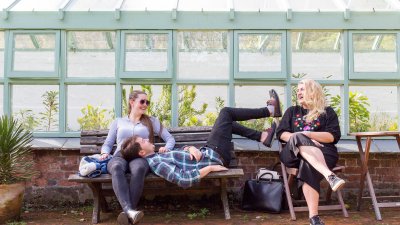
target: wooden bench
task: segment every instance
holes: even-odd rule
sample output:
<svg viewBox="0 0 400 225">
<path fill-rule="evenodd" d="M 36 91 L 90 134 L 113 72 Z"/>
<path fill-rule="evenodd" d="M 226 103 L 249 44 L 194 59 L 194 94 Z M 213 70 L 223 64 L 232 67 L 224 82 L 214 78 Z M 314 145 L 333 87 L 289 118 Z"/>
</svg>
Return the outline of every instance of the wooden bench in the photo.
<svg viewBox="0 0 400 225">
<path fill-rule="evenodd" d="M 94 204 L 92 219 L 92 223 L 95 224 L 100 221 L 100 211 L 107 212 L 108 208 L 105 196 L 113 194 L 113 190 L 110 187 L 111 180 L 111 175 L 107 174 L 103 174 L 99 177 L 93 178 L 81 177 L 76 174 L 71 174 L 68 179 L 70 182 L 84 183 L 88 185 L 92 191 Z M 178 128 L 171 128 L 167 130 L 174 136 L 176 142 L 175 147 L 181 147 L 185 145 L 193 145 L 197 147 L 201 147 L 205 144 L 212 127 L 180 127 Z M 212 172 L 201 180 L 217 180 L 220 187 L 219 190 L 223 206 L 225 217 L 225 219 L 230 219 L 230 214 L 227 193 L 227 178 L 237 178 L 244 175 L 242 168 L 237 168 L 237 162 L 232 150 L 232 158 L 228 171 Z M 80 145 L 81 143 L 80 153 L 84 155 L 89 155 L 99 153 L 102 146 L 108 134 L 108 130 L 100 130 L 96 131 L 82 131 L 81 134 Z M 164 179 L 151 173 L 146 177 L 145 181 L 162 181 Z M 165 144 L 160 138 L 156 137 L 155 144 L 157 149 Z M 178 188 L 181 192 L 183 189 L 175 185 L 174 187 Z M 211 188 L 211 192 L 216 190 Z M 188 190 L 195 189 L 194 188 L 186 189 Z"/>
</svg>

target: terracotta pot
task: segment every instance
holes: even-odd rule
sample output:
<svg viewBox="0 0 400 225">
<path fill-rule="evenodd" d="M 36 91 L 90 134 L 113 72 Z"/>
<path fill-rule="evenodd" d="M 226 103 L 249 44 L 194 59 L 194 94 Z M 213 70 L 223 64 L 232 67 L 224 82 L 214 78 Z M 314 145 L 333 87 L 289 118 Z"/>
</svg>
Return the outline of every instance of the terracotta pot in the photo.
<svg viewBox="0 0 400 225">
<path fill-rule="evenodd" d="M 22 204 L 25 188 L 25 183 L 20 183 L 5 185 L 0 185 L 0 224 L 2 224 L 9 220 L 16 219 L 20 216 L 20 215 Z"/>
</svg>

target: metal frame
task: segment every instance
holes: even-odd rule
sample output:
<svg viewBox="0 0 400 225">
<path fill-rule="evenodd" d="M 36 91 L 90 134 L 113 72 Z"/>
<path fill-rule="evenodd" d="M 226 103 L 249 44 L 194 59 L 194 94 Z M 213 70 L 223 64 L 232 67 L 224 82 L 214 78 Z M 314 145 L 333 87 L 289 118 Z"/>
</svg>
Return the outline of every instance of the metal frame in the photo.
<svg viewBox="0 0 400 225">
<path fill-rule="evenodd" d="M 248 30 L 244 31 L 234 31 L 234 62 L 235 60 L 234 69 L 234 79 L 273 79 L 284 80 L 286 76 L 287 72 L 286 70 L 287 66 L 287 62 L 285 57 L 286 47 L 286 31 L 273 30 L 259 31 Z M 239 36 L 243 34 L 250 34 L 248 35 L 255 34 L 281 34 L 281 71 L 264 71 L 263 72 L 241 71 L 239 69 Z"/>
<path fill-rule="evenodd" d="M 27 78 L 31 77 L 46 78 L 55 78 L 59 77 L 59 69 L 58 71 L 60 60 L 60 31 L 56 30 L 51 30 L 47 31 L 41 30 L 11 30 L 8 36 L 8 41 L 7 45 L 9 49 L 6 56 L 12 62 L 5 64 L 6 72 L 7 76 L 11 78 Z M 14 58 L 15 56 L 14 51 L 15 47 L 15 43 L 14 36 L 24 34 L 32 36 L 34 34 L 54 34 L 55 36 L 54 62 L 54 66 L 53 71 L 22 71 L 13 69 L 14 63 Z M 32 40 L 36 48 L 38 44 L 35 45 L 34 41 Z"/>
<path fill-rule="evenodd" d="M 172 31 L 168 30 L 161 31 L 159 30 L 136 30 L 132 31 L 124 30 L 121 33 L 121 51 L 119 52 L 120 56 L 120 61 L 118 65 L 119 70 L 118 72 L 121 78 L 139 78 L 145 79 L 168 78 L 172 78 Z M 167 61 L 167 71 L 125 71 L 125 59 L 126 53 L 125 49 L 126 43 L 126 35 L 130 34 L 167 34 L 168 38 Z"/>
<path fill-rule="evenodd" d="M 399 74 L 400 58 L 400 49 L 399 44 L 400 36 L 400 32 L 392 31 L 388 31 L 384 30 L 386 31 L 349 31 L 349 48 L 348 46 L 349 54 L 349 79 L 352 80 L 358 79 L 361 80 L 397 80 L 400 78 Z M 378 35 L 391 34 L 395 34 L 396 36 L 396 53 L 397 70 L 394 72 L 358 72 L 354 71 L 354 62 L 353 39 L 353 35 L 355 34 L 374 34 Z M 371 48 L 375 47 L 375 42 L 373 47 L 372 45 Z"/>
</svg>

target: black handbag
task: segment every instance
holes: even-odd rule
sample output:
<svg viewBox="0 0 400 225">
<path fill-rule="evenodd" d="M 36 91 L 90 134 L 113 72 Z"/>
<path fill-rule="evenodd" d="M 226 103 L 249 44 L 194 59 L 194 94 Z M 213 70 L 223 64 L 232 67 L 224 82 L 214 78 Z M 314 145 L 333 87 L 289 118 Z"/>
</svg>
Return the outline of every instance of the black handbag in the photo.
<svg viewBox="0 0 400 225">
<path fill-rule="evenodd" d="M 263 211 L 273 213 L 280 213 L 282 206 L 282 201 L 284 188 L 282 179 L 272 179 L 274 174 L 266 172 L 257 179 L 247 180 L 245 183 L 242 201 L 242 209 L 246 210 L 250 210 Z"/>
</svg>

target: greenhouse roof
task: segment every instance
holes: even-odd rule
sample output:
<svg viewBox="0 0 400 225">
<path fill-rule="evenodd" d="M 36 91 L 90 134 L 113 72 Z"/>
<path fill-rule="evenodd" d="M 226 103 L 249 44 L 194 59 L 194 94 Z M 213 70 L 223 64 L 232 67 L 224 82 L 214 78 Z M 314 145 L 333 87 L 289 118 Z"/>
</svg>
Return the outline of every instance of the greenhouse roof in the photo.
<svg viewBox="0 0 400 225">
<path fill-rule="evenodd" d="M 40 0 L 1 0 L 0 5 L 2 17 L 0 21 L 0 28 L 66 28 L 85 29 L 89 28 L 118 29 L 255 29 L 398 29 L 400 25 L 400 0 L 266 0 Z"/>
<path fill-rule="evenodd" d="M 32 0 L 2 0 L 0 3 L 0 8 L 10 11 L 57 11 L 61 10 L 70 11 L 111 11 L 115 10 L 132 11 L 170 11 L 174 9 L 181 11 L 228 11 L 232 10 L 237 11 L 285 11 L 289 9 L 296 11 L 342 11 L 347 9 L 357 11 L 372 11 L 381 10 L 396 11 L 400 9 L 400 4 L 399 0 L 304 0 L 46 0 L 42 1 Z"/>
</svg>

